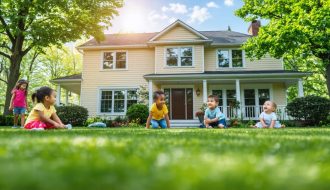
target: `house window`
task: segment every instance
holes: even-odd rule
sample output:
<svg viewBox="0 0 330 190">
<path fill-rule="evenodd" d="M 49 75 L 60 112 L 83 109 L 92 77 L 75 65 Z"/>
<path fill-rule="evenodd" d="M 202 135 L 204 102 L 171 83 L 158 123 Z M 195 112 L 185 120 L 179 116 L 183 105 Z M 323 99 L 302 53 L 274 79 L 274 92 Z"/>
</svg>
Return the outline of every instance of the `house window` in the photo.
<svg viewBox="0 0 330 190">
<path fill-rule="evenodd" d="M 114 111 L 115 113 L 119 113 L 124 112 L 125 108 L 125 91 L 114 91 Z"/>
<path fill-rule="evenodd" d="M 227 100 L 227 106 L 231 106 L 235 105 L 236 101 L 236 90 L 226 90 Z"/>
<path fill-rule="evenodd" d="M 218 50 L 218 67 L 229 67 L 229 50 Z"/>
<path fill-rule="evenodd" d="M 125 113 L 130 106 L 137 103 L 137 97 L 136 90 L 102 90 L 101 93 L 100 108 L 100 112 L 103 113 L 108 113 L 112 114 L 121 113 Z"/>
<path fill-rule="evenodd" d="M 193 47 L 179 47 L 177 48 L 167 48 L 166 51 L 166 62 L 167 66 L 175 66 L 179 67 L 192 66 L 193 57 L 192 48 Z"/>
<path fill-rule="evenodd" d="M 103 55 L 103 64 L 102 68 L 105 70 L 116 69 L 126 69 L 127 63 L 127 53 L 125 52 L 119 52 L 113 51 L 115 52 L 104 52 Z"/>
<path fill-rule="evenodd" d="M 112 112 L 112 95 L 113 91 L 102 91 L 101 96 L 101 112 Z"/>
<path fill-rule="evenodd" d="M 217 67 L 220 68 L 238 68 L 243 67 L 243 51 L 241 50 L 233 50 L 229 49 L 229 50 L 218 49 L 217 52 Z"/>
<path fill-rule="evenodd" d="M 258 98 L 259 104 L 260 106 L 264 104 L 265 101 L 270 100 L 270 93 L 269 89 L 258 89 Z"/>
<path fill-rule="evenodd" d="M 232 67 L 243 67 L 243 55 L 242 50 L 232 50 Z"/>
<path fill-rule="evenodd" d="M 219 106 L 223 106 L 223 101 L 222 90 L 212 90 L 212 95 L 214 95 L 218 96 L 219 100 Z"/>
<path fill-rule="evenodd" d="M 245 89 L 244 92 L 244 101 L 246 106 L 252 106 L 256 105 L 255 102 L 256 104 L 255 99 L 255 89 Z"/>
</svg>

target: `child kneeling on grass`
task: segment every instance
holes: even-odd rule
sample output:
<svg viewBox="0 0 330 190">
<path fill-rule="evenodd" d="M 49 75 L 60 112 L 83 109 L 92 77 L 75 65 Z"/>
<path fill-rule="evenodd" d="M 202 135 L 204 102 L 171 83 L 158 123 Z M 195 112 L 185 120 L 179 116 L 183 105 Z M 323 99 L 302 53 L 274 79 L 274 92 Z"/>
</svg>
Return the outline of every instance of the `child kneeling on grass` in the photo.
<svg viewBox="0 0 330 190">
<path fill-rule="evenodd" d="M 69 125 L 64 125 L 56 113 L 56 109 L 55 109 L 54 105 L 56 101 L 56 95 L 55 91 L 51 88 L 47 87 L 41 87 L 40 89 L 36 90 L 36 92 L 32 94 L 32 101 L 37 103 L 31 111 L 27 119 L 26 123 L 24 127 L 26 129 L 34 130 L 55 129 L 72 129 L 72 125 L 68 124 Z"/>
<path fill-rule="evenodd" d="M 275 102 L 268 100 L 263 105 L 263 112 L 259 115 L 260 122 L 256 123 L 257 124 L 251 127 L 258 128 L 285 128 L 285 125 L 281 125 L 279 121 L 277 121 L 277 117 L 275 113 L 277 106 Z"/>
<path fill-rule="evenodd" d="M 204 120 L 204 124 L 206 128 L 211 128 L 216 127 L 221 128 L 225 128 L 227 127 L 226 124 L 225 116 L 220 110 L 218 106 L 219 102 L 219 100 L 218 96 L 214 95 L 209 95 L 208 98 L 207 104 L 208 108 L 205 111 Z"/>
<path fill-rule="evenodd" d="M 146 128 L 150 128 L 150 122 L 152 126 L 152 128 L 158 128 L 159 126 L 162 128 L 170 128 L 170 123 L 169 119 L 167 106 L 165 104 L 165 95 L 163 91 L 155 91 L 153 97 L 154 102 L 151 107 L 150 110 L 148 118 L 146 124 Z"/>
</svg>

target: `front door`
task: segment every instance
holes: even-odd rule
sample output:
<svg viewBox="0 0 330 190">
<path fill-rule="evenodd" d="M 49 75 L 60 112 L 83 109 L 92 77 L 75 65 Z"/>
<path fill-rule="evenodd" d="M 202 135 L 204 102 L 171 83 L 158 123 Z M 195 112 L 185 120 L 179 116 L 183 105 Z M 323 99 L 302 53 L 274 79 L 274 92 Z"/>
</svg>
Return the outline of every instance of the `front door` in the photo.
<svg viewBox="0 0 330 190">
<path fill-rule="evenodd" d="M 189 88 L 184 89 L 186 88 L 181 89 L 170 89 L 171 95 L 171 109 L 170 118 L 174 120 L 187 119 L 193 119 L 193 90 Z"/>
</svg>

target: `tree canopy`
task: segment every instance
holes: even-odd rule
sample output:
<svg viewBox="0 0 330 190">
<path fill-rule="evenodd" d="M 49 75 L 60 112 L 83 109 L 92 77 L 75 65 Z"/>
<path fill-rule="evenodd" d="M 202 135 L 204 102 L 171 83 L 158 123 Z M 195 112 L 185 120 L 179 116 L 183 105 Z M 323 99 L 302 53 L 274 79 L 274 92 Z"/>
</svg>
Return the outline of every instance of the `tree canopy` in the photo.
<svg viewBox="0 0 330 190">
<path fill-rule="evenodd" d="M 103 33 L 104 29 L 111 25 L 111 21 L 114 16 L 118 14 L 117 9 L 123 6 L 123 0 L 33 0 L 2 0 L 0 6 L 0 56 L 7 58 L 10 62 L 6 94 L 5 113 L 7 115 L 11 93 L 10 92 L 14 86 L 20 75 L 21 64 L 24 57 L 33 49 L 38 50 L 55 45 L 59 46 L 64 43 L 78 40 L 83 36 L 93 36 L 97 40 L 102 40 L 104 36 Z"/>
<path fill-rule="evenodd" d="M 330 95 L 330 0 L 247 0 L 243 0 L 244 6 L 236 11 L 236 15 L 248 21 L 259 19 L 265 19 L 269 21 L 269 23 L 261 27 L 258 36 L 249 39 L 244 46 L 248 57 L 260 58 L 268 53 L 272 56 L 278 58 L 292 56 L 304 58 L 314 58 L 318 59 L 314 64 L 318 64 L 325 69 L 325 77 L 327 81 L 328 91 Z"/>
</svg>

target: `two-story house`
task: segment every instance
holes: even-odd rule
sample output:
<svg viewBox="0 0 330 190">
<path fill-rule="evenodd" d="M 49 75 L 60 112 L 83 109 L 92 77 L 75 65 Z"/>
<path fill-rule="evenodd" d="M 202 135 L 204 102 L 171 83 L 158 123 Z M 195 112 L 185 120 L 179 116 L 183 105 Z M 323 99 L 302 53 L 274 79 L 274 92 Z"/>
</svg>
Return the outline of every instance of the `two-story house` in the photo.
<svg viewBox="0 0 330 190">
<path fill-rule="evenodd" d="M 64 88 L 80 95 L 80 104 L 88 109 L 91 116 L 101 116 L 105 115 L 112 116 L 125 115 L 128 107 L 137 102 L 137 96 L 136 92 L 141 85 L 145 85 L 149 90 L 149 105 L 152 104 L 152 92 L 160 88 L 165 92 L 171 120 L 197 121 L 194 112 L 197 112 L 210 94 L 218 94 L 220 101 L 219 106 L 229 119 L 236 114 L 246 119 L 257 119 L 261 109 L 261 105 L 268 99 L 275 101 L 278 105 L 279 112 L 284 118 L 285 108 L 287 103 L 286 90 L 291 85 L 298 85 L 299 89 L 298 96 L 303 96 L 302 78 L 309 74 L 295 71 L 284 70 L 283 60 L 266 56 L 260 60 L 251 60 L 245 56 L 245 52 L 241 49 L 242 45 L 251 35 L 230 31 L 197 31 L 182 21 L 178 20 L 160 32 L 153 33 L 107 34 L 105 40 L 98 43 L 94 38 L 76 48 L 83 53 L 83 67 L 82 74 L 52 80 L 58 85 L 58 89 Z M 236 112 L 230 105 L 236 101 L 240 101 L 240 108 Z"/>
</svg>

